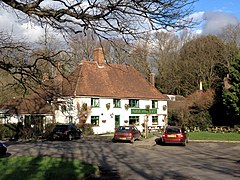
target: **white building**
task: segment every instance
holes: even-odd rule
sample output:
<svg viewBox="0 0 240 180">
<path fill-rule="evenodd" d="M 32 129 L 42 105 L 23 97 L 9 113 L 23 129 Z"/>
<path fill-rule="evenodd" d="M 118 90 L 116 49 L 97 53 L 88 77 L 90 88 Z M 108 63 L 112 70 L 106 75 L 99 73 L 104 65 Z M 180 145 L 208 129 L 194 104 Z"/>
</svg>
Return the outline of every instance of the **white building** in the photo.
<svg viewBox="0 0 240 180">
<path fill-rule="evenodd" d="M 59 104 L 58 109 L 55 114 L 56 122 L 61 123 L 79 123 L 81 120 L 80 115 L 83 119 L 85 116 L 86 123 L 93 125 L 94 134 L 100 134 L 114 131 L 115 127 L 121 125 L 136 125 L 141 131 L 143 128 L 142 124 L 147 120 L 148 126 L 151 128 L 160 128 L 165 126 L 165 122 L 167 122 L 167 102 L 163 95 L 154 87 L 154 76 L 150 76 L 151 83 L 147 81 L 143 75 L 134 68 L 128 65 L 112 64 L 104 64 L 104 54 L 101 48 L 99 48 L 94 50 L 94 62 L 82 61 L 76 69 L 66 78 L 60 78 L 62 86 L 61 89 L 62 97 L 58 99 Z M 85 112 L 82 111 L 83 107 L 85 107 Z"/>
</svg>

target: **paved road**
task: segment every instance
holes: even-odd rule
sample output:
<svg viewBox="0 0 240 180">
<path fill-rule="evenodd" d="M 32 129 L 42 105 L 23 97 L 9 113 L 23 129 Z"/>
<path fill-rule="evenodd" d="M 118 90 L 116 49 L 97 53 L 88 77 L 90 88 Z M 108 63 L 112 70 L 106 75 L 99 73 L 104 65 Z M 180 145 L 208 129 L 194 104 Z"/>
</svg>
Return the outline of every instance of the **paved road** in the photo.
<svg viewBox="0 0 240 180">
<path fill-rule="evenodd" d="M 135 179 L 139 180 L 144 179 L 151 179 L 168 180 L 173 179 L 184 180 L 189 179 L 194 180 L 196 179 L 201 180 L 230 179 L 228 180 L 240 179 L 240 144 L 232 143 L 189 143 L 186 147 L 173 145 L 169 146 L 155 145 L 154 140 L 146 142 L 140 141 L 133 144 L 127 143 L 113 143 L 109 141 L 105 141 L 85 140 L 83 139 L 70 142 L 55 141 L 35 142 L 9 144 L 8 151 L 12 156 L 25 155 L 35 155 L 61 157 L 73 159 L 78 159 L 101 166 L 110 179 L 122 179 L 126 180 Z"/>
</svg>

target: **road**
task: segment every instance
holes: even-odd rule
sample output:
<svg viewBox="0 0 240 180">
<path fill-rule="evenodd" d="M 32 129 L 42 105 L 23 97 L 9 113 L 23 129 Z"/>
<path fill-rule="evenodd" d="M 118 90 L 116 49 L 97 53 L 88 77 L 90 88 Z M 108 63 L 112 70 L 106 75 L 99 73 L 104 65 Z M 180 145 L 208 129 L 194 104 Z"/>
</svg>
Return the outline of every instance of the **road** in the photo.
<svg viewBox="0 0 240 180">
<path fill-rule="evenodd" d="M 135 142 L 134 144 L 126 143 L 113 143 L 108 140 L 81 139 L 70 142 L 66 141 L 54 141 L 32 142 L 19 142 L 12 144 L 8 144 L 8 152 L 13 156 L 32 155 L 36 155 L 58 157 L 62 157 L 72 159 L 77 159 L 96 164 L 100 166 L 103 171 L 103 177 L 105 174 L 107 178 L 102 177 L 102 179 L 119 179 L 133 180 L 149 179 L 158 180 L 182 179 L 201 180 L 230 179 L 228 180 L 240 179 L 240 143 L 190 143 L 186 146 L 170 145 L 164 146 L 155 144 L 154 141 L 146 143 L 143 141 Z"/>
</svg>

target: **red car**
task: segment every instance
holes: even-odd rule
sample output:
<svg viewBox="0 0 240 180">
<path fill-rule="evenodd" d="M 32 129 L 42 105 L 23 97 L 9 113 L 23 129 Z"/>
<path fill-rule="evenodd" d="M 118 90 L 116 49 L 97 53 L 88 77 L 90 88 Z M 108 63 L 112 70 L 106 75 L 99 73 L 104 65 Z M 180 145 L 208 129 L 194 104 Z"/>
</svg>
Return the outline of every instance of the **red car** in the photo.
<svg viewBox="0 0 240 180">
<path fill-rule="evenodd" d="M 184 145 L 185 147 L 187 142 L 188 144 L 188 134 L 185 128 L 178 126 L 167 126 L 165 129 L 165 130 L 162 136 L 162 143 L 178 143 Z"/>
<path fill-rule="evenodd" d="M 115 131 L 113 139 L 113 142 L 120 141 L 130 141 L 132 143 L 136 140 L 142 139 L 141 138 L 141 134 L 139 130 L 134 126 L 119 126 Z"/>
</svg>

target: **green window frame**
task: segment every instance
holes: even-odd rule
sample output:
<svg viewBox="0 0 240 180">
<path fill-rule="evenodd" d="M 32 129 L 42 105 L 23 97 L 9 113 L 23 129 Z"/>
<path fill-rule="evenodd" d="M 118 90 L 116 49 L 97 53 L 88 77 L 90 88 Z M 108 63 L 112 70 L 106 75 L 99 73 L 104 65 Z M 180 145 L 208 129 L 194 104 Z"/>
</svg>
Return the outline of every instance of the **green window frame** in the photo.
<svg viewBox="0 0 240 180">
<path fill-rule="evenodd" d="M 91 124 L 94 126 L 99 126 L 99 116 L 91 116 Z"/>
<path fill-rule="evenodd" d="M 158 116 L 152 116 L 152 125 L 158 125 Z"/>
<path fill-rule="evenodd" d="M 99 98 L 91 98 L 91 106 L 94 107 L 100 107 L 100 102 Z"/>
<path fill-rule="evenodd" d="M 152 100 L 152 107 L 153 109 L 157 109 L 158 107 L 158 100 Z"/>
<path fill-rule="evenodd" d="M 139 108 L 139 100 L 137 99 L 129 99 L 129 107 L 132 108 Z"/>
<path fill-rule="evenodd" d="M 121 106 L 121 100 L 119 99 L 113 99 L 114 108 L 120 108 Z"/>
<path fill-rule="evenodd" d="M 139 116 L 129 116 L 129 125 L 139 125 L 140 124 L 139 121 Z"/>
</svg>

